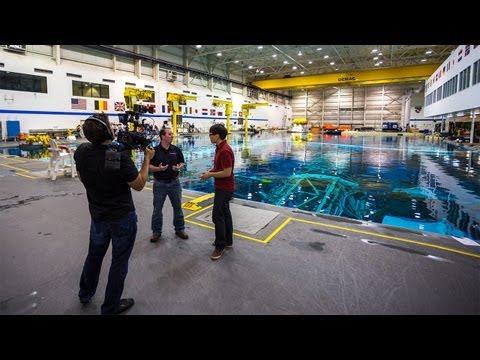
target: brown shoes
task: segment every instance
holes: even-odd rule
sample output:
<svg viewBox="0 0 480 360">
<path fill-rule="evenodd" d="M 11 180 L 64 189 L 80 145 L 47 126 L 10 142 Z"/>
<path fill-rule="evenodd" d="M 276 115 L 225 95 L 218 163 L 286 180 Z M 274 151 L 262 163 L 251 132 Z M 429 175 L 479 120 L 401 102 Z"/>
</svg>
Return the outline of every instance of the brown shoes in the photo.
<svg viewBox="0 0 480 360">
<path fill-rule="evenodd" d="M 187 234 L 183 231 L 177 231 L 179 232 L 175 232 L 176 236 L 180 237 L 182 239 L 187 239 L 189 238 Z"/>
<path fill-rule="evenodd" d="M 161 234 L 157 233 L 158 234 L 153 234 L 150 239 L 150 242 L 154 243 L 159 241 L 161 237 Z"/>
<path fill-rule="evenodd" d="M 215 249 L 212 254 L 211 257 L 212 260 L 216 260 L 220 258 L 223 254 L 225 250 L 223 249 L 215 248 Z"/>
</svg>

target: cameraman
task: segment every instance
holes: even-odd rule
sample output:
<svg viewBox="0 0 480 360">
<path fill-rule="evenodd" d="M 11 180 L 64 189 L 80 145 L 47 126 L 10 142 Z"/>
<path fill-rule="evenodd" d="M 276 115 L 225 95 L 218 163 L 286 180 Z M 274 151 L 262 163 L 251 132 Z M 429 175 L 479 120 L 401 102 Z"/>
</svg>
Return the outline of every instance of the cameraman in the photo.
<svg viewBox="0 0 480 360">
<path fill-rule="evenodd" d="M 96 291 L 103 259 L 112 240 L 112 260 L 109 272 L 104 301 L 101 307 L 101 315 L 118 314 L 130 308 L 134 303 L 133 298 L 121 298 L 128 269 L 128 263 L 134 244 L 137 232 L 137 217 L 130 188 L 138 191 L 142 190 L 148 177 L 148 164 L 155 154 L 153 149 L 146 148 L 144 162 L 139 173 L 130 156 L 129 151 L 120 151 L 111 145 L 114 134 L 107 115 L 102 112 L 87 118 L 83 126 L 83 131 L 89 142 L 81 144 L 74 153 L 78 175 L 86 190 L 91 218 L 89 247 L 80 280 L 80 289 L 78 294 L 81 304 L 88 304 Z"/>
<path fill-rule="evenodd" d="M 163 226 L 163 215 L 162 210 L 166 197 L 168 196 L 172 205 L 174 214 L 173 219 L 173 223 L 176 235 L 183 239 L 188 239 L 188 235 L 185 232 L 185 223 L 182 207 L 182 188 L 179 180 L 180 170 L 184 165 L 185 160 L 182 151 L 176 146 L 171 144 L 173 139 L 172 129 L 166 128 L 160 130 L 160 137 L 161 141 L 159 145 L 155 147 L 155 155 L 150 163 L 149 168 L 155 179 L 153 187 L 153 205 L 152 222 L 151 224 L 153 233 L 150 242 L 156 242 L 160 240 Z"/>
</svg>

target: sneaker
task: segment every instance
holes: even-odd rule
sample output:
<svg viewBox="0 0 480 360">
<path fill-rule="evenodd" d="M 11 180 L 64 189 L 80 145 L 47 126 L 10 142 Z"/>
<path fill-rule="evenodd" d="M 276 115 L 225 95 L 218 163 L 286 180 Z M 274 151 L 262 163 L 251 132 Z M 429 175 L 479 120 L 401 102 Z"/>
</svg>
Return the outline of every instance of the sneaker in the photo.
<svg viewBox="0 0 480 360">
<path fill-rule="evenodd" d="M 160 240 L 161 236 L 161 233 L 156 233 L 158 234 L 153 234 L 150 239 L 150 242 L 154 243 Z"/>
<path fill-rule="evenodd" d="M 182 239 L 187 239 L 189 238 L 187 234 L 183 231 L 182 231 L 175 232 L 176 235 Z"/>
<path fill-rule="evenodd" d="M 125 299 L 121 299 L 120 302 L 119 306 L 115 309 L 114 314 L 116 315 L 122 313 L 127 310 L 134 305 L 134 299 L 132 298 L 123 298 Z"/>
<path fill-rule="evenodd" d="M 211 257 L 212 260 L 216 260 L 220 258 L 223 254 L 224 253 L 224 249 L 215 248 L 215 249 L 212 254 Z"/>
</svg>

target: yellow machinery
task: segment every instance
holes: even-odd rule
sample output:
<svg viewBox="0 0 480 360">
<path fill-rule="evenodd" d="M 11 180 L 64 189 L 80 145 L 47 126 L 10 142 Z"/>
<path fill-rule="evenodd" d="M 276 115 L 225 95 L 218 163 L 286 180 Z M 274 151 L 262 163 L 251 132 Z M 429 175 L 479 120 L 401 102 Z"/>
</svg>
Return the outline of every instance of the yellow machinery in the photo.
<svg viewBox="0 0 480 360">
<path fill-rule="evenodd" d="M 130 87 L 126 87 L 124 93 L 124 97 L 126 105 L 126 110 L 134 111 L 134 105 L 140 101 L 151 102 L 155 102 L 154 95 L 154 91 L 150 90 L 146 90 Z"/>
<path fill-rule="evenodd" d="M 227 132 L 230 133 L 230 120 L 232 112 L 232 102 L 227 100 L 214 100 L 213 99 L 212 104 L 214 107 L 220 107 L 224 105 L 225 107 L 226 124 Z"/>
<path fill-rule="evenodd" d="M 254 109 L 258 106 L 269 106 L 269 104 L 265 102 L 261 103 L 250 103 L 242 104 L 242 113 L 244 118 L 245 134 L 246 136 L 248 133 L 248 118 L 250 114 L 250 109 Z"/>
<path fill-rule="evenodd" d="M 167 103 L 170 108 L 172 112 L 172 120 L 173 134 L 176 135 L 177 133 L 177 116 L 182 114 L 179 105 L 186 105 L 186 100 L 191 100 L 196 101 L 197 97 L 198 96 L 194 96 L 167 92 Z"/>
</svg>

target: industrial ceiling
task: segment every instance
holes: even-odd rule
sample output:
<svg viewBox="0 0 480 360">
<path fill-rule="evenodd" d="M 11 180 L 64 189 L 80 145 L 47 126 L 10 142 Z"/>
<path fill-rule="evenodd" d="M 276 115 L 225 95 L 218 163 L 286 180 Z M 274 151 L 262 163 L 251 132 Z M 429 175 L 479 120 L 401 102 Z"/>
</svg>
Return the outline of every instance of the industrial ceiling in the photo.
<svg viewBox="0 0 480 360">
<path fill-rule="evenodd" d="M 211 66 L 229 65 L 229 72 L 233 74 L 239 74 L 243 72 L 245 81 L 249 82 L 267 79 L 295 77 L 300 76 L 364 70 L 371 70 L 383 68 L 402 67 L 427 64 L 442 63 L 458 45 L 200 45 L 190 45 L 187 57 L 190 61 L 196 58 L 207 57 Z"/>
</svg>

